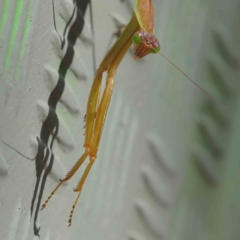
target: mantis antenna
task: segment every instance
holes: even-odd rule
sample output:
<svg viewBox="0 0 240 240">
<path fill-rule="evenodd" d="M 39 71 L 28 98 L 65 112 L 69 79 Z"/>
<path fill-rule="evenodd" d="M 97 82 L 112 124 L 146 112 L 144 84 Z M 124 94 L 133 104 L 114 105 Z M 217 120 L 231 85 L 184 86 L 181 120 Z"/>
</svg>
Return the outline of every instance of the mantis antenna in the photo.
<svg viewBox="0 0 240 240">
<path fill-rule="evenodd" d="M 212 96 L 199 85 L 186 74 L 178 67 L 169 59 L 163 54 L 160 52 L 158 53 L 165 59 L 180 72 L 189 80 L 202 91 L 210 98 L 217 103 L 220 104 L 219 101 Z"/>
</svg>

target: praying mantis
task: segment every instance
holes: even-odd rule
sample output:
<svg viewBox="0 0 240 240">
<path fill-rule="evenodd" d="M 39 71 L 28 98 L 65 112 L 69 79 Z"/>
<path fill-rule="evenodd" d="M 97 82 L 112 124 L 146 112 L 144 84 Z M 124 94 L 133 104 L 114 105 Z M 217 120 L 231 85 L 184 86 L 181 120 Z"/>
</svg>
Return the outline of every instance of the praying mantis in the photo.
<svg viewBox="0 0 240 240">
<path fill-rule="evenodd" d="M 160 53 L 160 44 L 157 38 L 153 35 L 154 31 L 154 6 L 152 0 L 136 0 L 135 2 L 133 15 L 121 35 L 105 56 L 96 72 L 90 92 L 86 109 L 85 122 L 85 131 L 84 152 L 72 168 L 51 193 L 50 195 L 42 206 L 43 210 L 51 198 L 60 186 L 71 178 L 76 172 L 86 159 L 89 156 L 89 162 L 83 174 L 74 191 L 79 192 L 73 206 L 69 218 L 69 227 L 72 223 L 72 219 L 75 208 L 80 197 L 83 186 L 92 167 L 96 159 L 99 146 L 104 125 L 113 90 L 114 86 L 114 77 L 118 67 L 131 45 L 134 44 L 134 55 L 135 59 L 142 58 L 149 54 L 153 54 Z M 210 97 L 217 101 L 212 97 L 199 86 L 167 58 L 161 54 L 161 55 L 191 81 L 196 85 Z M 102 78 L 105 71 L 107 72 L 106 85 L 101 97 Z"/>
</svg>

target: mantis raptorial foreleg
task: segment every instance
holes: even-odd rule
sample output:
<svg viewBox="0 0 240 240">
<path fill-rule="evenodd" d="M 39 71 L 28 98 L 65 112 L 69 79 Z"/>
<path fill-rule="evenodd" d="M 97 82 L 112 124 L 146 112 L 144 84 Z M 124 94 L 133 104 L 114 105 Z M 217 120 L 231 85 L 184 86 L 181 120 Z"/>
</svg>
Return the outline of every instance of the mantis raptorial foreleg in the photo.
<svg viewBox="0 0 240 240">
<path fill-rule="evenodd" d="M 41 210 L 45 208 L 48 202 L 57 190 L 62 184 L 70 179 L 82 164 L 88 155 L 89 153 L 85 151 L 85 152 L 79 159 L 73 167 L 68 173 L 65 177 L 65 178 L 60 180 L 60 182 L 56 187 L 51 193 L 50 195 L 42 206 Z"/>
</svg>

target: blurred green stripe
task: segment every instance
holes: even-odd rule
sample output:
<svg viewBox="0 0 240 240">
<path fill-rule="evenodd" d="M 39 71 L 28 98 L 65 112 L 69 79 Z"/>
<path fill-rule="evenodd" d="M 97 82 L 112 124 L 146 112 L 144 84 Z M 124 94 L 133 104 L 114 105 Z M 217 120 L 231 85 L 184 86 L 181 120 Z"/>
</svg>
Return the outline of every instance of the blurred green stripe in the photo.
<svg viewBox="0 0 240 240">
<path fill-rule="evenodd" d="M 30 26 L 30 13 L 32 1 L 31 1 L 28 8 L 28 13 L 25 25 L 23 38 L 22 41 L 21 45 L 20 54 L 18 62 L 16 72 L 16 76 L 15 74 L 16 79 L 18 78 L 19 74 L 20 67 L 22 58 L 22 56 L 24 49 L 25 44 L 29 30 Z"/>
<path fill-rule="evenodd" d="M 23 0 L 18 0 L 17 2 L 17 6 L 15 16 L 14 22 L 12 30 L 12 32 L 9 44 L 7 55 L 5 65 L 5 71 L 8 71 L 9 65 L 10 60 L 13 46 L 15 41 L 16 34 L 18 29 L 20 16 L 22 11 L 23 4 Z"/>
<path fill-rule="evenodd" d="M 5 0 L 4 5 L 3 12 L 2 16 L 0 20 L 0 36 L 1 36 L 4 24 L 5 24 L 6 19 L 9 6 L 10 0 Z"/>
</svg>

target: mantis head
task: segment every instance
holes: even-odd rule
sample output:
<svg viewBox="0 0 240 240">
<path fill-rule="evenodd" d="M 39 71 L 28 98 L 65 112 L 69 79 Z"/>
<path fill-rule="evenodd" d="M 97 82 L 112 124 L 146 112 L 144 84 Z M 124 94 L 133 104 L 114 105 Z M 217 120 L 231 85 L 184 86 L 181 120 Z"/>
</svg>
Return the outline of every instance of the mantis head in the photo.
<svg viewBox="0 0 240 240">
<path fill-rule="evenodd" d="M 160 45 L 158 40 L 155 36 L 148 32 L 143 30 L 136 32 L 133 36 L 134 51 L 134 55 L 135 59 L 137 59 L 142 58 L 150 53 L 158 53 L 160 50 Z"/>
</svg>

